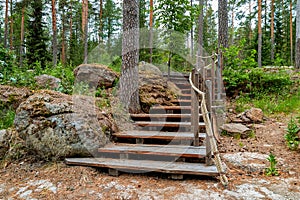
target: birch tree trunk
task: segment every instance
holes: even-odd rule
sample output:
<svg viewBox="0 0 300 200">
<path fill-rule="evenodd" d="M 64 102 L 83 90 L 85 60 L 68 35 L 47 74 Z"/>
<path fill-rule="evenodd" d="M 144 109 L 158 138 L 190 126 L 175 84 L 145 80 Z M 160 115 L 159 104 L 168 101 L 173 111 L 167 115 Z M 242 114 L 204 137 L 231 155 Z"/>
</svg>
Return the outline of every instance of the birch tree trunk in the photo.
<svg viewBox="0 0 300 200">
<path fill-rule="evenodd" d="M 297 14 L 296 19 L 296 42 L 295 49 L 296 47 L 295 62 L 295 67 L 296 69 L 300 69 L 300 0 L 297 0 L 297 5 L 296 10 Z"/>
<path fill-rule="evenodd" d="M 129 112 L 134 113 L 138 112 L 140 110 L 139 97 L 139 78 L 138 74 L 139 48 L 139 0 L 123 0 L 123 29 L 122 52 L 122 66 L 120 82 L 120 98 L 121 102 L 125 108 L 129 110 Z"/>
<path fill-rule="evenodd" d="M 262 0 L 258 0 L 258 67 L 262 67 L 262 59 L 261 61 L 262 57 Z"/>
<path fill-rule="evenodd" d="M 57 43 L 57 27 L 56 10 L 56 1 L 54 0 L 52 0 L 52 23 L 53 37 L 52 42 L 53 50 L 52 48 L 53 58 L 53 66 L 55 67 L 57 64 L 57 50 L 58 52 Z"/>
</svg>

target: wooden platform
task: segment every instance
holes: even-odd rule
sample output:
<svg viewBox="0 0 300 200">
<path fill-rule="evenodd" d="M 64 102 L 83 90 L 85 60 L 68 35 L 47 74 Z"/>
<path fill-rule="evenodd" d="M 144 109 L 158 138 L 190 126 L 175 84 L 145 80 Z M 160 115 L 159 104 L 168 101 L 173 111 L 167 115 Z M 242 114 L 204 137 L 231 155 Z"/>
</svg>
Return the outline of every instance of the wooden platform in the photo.
<svg viewBox="0 0 300 200">
<path fill-rule="evenodd" d="M 130 172 L 159 172 L 171 174 L 181 174 L 196 175 L 217 176 L 218 174 L 216 166 L 207 166 L 202 163 L 195 163 L 173 162 L 158 161 L 142 160 L 134 160 L 122 159 L 100 158 L 68 158 L 64 161 L 69 165 L 74 165 L 85 166 L 105 168 L 115 169 L 121 171 Z"/>
</svg>

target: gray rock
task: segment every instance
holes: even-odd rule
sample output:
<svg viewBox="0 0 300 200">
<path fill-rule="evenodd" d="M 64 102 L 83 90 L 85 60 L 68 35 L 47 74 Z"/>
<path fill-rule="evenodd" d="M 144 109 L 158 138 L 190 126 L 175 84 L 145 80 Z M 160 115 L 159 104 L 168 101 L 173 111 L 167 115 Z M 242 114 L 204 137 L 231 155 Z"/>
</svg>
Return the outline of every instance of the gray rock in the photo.
<svg viewBox="0 0 300 200">
<path fill-rule="evenodd" d="M 104 88 L 109 88 L 113 87 L 113 85 L 118 77 L 118 75 L 113 71 L 107 67 L 103 65 L 97 64 L 83 64 L 74 69 L 74 73 L 75 79 L 76 77 L 75 83 L 82 83 L 82 82 L 88 85 L 89 85 L 89 87 L 94 89 L 99 88 L 106 87 Z"/>
<path fill-rule="evenodd" d="M 267 166 L 267 159 L 268 155 L 264 154 L 255 153 L 245 152 L 237 152 L 239 153 L 225 154 L 223 156 L 224 160 L 228 163 L 227 164 L 229 163 L 229 166 L 232 165 L 241 169 L 246 170 L 250 172 L 260 172 L 264 170 Z"/>
<path fill-rule="evenodd" d="M 3 158 L 7 152 L 9 148 L 9 141 L 10 137 L 8 136 L 10 136 L 9 131 L 5 130 L 0 130 L 0 160 L 3 159 Z"/>
<path fill-rule="evenodd" d="M 49 160 L 73 156 L 91 156 L 98 148 L 103 146 L 109 142 L 109 137 L 115 126 L 109 116 L 100 112 L 96 106 L 93 98 L 84 96 L 71 96 L 52 91 L 40 91 L 30 97 L 20 105 L 17 110 L 14 125 L 19 134 L 20 138 L 25 141 L 28 149 L 40 158 Z"/>
<path fill-rule="evenodd" d="M 225 124 L 222 126 L 221 127 L 222 130 L 227 132 L 228 133 L 233 133 L 233 134 L 237 133 L 242 134 L 246 134 L 252 131 L 250 130 L 252 129 L 250 129 L 246 126 L 242 124 L 234 123 L 228 123 L 230 124 Z"/>
<path fill-rule="evenodd" d="M 57 78 L 56 77 L 44 74 L 43 75 L 37 76 L 34 77 L 39 88 L 44 89 L 51 89 L 53 90 L 58 89 L 61 83 L 61 79 Z"/>
</svg>

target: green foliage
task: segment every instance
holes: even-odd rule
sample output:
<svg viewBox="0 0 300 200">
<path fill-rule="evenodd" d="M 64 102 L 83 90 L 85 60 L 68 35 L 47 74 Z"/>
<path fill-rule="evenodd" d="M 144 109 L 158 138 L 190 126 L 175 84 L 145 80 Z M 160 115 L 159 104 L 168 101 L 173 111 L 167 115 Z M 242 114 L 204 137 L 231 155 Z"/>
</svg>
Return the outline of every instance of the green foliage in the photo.
<svg viewBox="0 0 300 200">
<path fill-rule="evenodd" d="M 242 93 L 249 93 L 252 97 L 256 95 L 263 94 L 285 94 L 289 93 L 292 83 L 289 75 L 284 70 L 278 69 L 278 71 L 270 72 L 266 69 L 260 68 L 256 68 L 257 64 L 255 58 L 256 51 L 254 50 L 251 51 L 251 55 L 247 57 L 242 57 L 242 50 L 245 44 L 245 39 L 237 46 L 232 46 L 225 51 L 224 56 L 226 59 L 226 67 L 223 72 L 224 80 L 226 91 L 229 96 L 233 96 Z"/>
<path fill-rule="evenodd" d="M 6 129 L 12 126 L 14 121 L 15 115 L 15 111 L 12 109 L 7 109 L 3 110 L 0 110 L 0 130 L 5 129 Z"/>
<path fill-rule="evenodd" d="M 267 169 L 266 167 L 265 174 L 268 176 L 278 176 L 279 174 L 277 168 L 276 169 L 277 161 L 275 155 L 274 155 L 271 153 L 270 153 L 268 158 L 266 159 L 269 161 L 270 165 Z"/>
<path fill-rule="evenodd" d="M 13 54 L 13 52 L 8 49 L 3 47 L 1 43 L 0 46 L 0 72 L 3 74 L 2 72 L 5 70 L 8 70 L 12 68 L 15 62 L 15 58 L 17 57 Z"/>
<path fill-rule="evenodd" d="M 296 119 L 291 118 L 291 119 L 288 124 L 288 127 L 286 131 L 287 132 L 284 136 L 285 139 L 288 147 L 289 147 L 290 150 L 297 150 L 299 145 L 299 139 L 298 135 L 297 135 L 300 130 L 300 128 L 297 124 L 295 120 Z"/>
</svg>

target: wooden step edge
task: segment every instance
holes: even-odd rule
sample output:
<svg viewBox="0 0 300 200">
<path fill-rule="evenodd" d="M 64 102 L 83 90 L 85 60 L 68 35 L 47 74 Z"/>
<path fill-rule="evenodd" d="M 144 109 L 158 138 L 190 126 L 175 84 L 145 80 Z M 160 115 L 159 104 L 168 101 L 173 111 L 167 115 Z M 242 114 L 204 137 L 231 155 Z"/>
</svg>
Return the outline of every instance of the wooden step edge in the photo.
<svg viewBox="0 0 300 200">
<path fill-rule="evenodd" d="M 105 158 L 66 158 L 64 162 L 68 165 L 86 166 L 95 167 L 115 169 L 120 171 L 124 170 L 124 172 L 130 172 L 127 170 L 133 170 L 132 172 L 136 171 L 153 172 L 158 172 L 170 174 L 184 174 L 189 175 L 212 176 L 218 176 L 219 174 L 217 170 L 216 166 L 208 166 L 203 163 L 190 163 L 172 162 L 160 161 L 138 160 L 117 159 Z"/>
<path fill-rule="evenodd" d="M 186 118 L 190 118 L 191 116 L 191 114 L 130 114 L 131 118 L 180 118 L 178 119 L 183 118 L 181 119 Z M 199 116 L 202 116 L 202 114 L 199 114 Z"/>
<path fill-rule="evenodd" d="M 116 144 L 114 145 L 108 145 L 104 147 L 98 149 L 99 154 L 100 153 L 104 153 L 123 154 L 136 154 L 140 155 L 159 156 L 177 157 L 186 158 L 204 158 L 206 155 L 206 147 L 181 146 L 177 145 L 178 146 L 172 145 L 173 146 L 165 145 L 136 145 Z"/>
<path fill-rule="evenodd" d="M 183 132 L 168 132 L 148 131 L 133 131 L 131 132 L 123 132 L 113 133 L 112 135 L 119 138 L 136 139 L 136 138 L 147 139 L 151 139 L 170 140 L 193 140 L 194 138 L 194 137 L 193 133 Z M 199 139 L 203 139 L 206 137 L 206 133 L 199 133 Z"/>
<path fill-rule="evenodd" d="M 134 122 L 134 125 L 146 127 L 144 126 L 150 126 L 167 127 L 189 127 L 191 126 L 191 122 L 168 122 L 152 121 L 136 121 L 138 122 Z M 204 127 L 205 125 L 205 123 L 201 122 L 199 122 L 199 127 Z"/>
<path fill-rule="evenodd" d="M 152 110 L 190 110 L 191 108 L 191 106 L 156 106 L 152 107 Z"/>
</svg>

